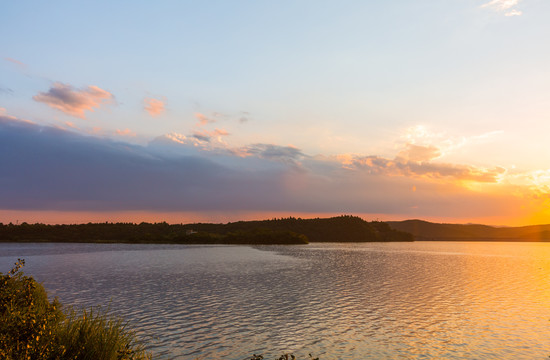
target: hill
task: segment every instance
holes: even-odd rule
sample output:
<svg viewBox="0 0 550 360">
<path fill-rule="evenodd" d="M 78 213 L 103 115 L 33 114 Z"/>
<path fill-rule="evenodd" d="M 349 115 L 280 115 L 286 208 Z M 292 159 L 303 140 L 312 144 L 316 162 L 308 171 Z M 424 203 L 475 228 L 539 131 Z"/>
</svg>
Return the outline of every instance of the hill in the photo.
<svg viewBox="0 0 550 360">
<path fill-rule="evenodd" d="M 93 223 L 73 225 L 56 225 L 34 224 L 8 225 L 0 224 L 0 242 L 110 242 L 133 243 L 168 243 L 191 244 L 304 244 L 310 242 L 363 242 L 386 241 L 413 241 L 412 235 L 392 228 L 384 222 L 367 222 L 356 216 L 340 216 L 329 218 L 303 219 L 291 217 L 287 218 L 257 221 L 242 221 L 224 224 L 197 223 L 193 224 L 143 223 L 138 224 L 128 223 Z"/>
<path fill-rule="evenodd" d="M 468 224 L 455 224 L 435 223 L 419 220 L 408 220 L 404 221 L 393 221 L 387 222 L 391 228 L 410 233 L 414 236 L 415 240 L 421 240 L 425 241 L 434 240 L 468 240 L 472 241 L 476 240 L 481 241 L 550 241 L 550 225 L 539 225 L 519 227 L 495 227 L 486 225 Z"/>
</svg>

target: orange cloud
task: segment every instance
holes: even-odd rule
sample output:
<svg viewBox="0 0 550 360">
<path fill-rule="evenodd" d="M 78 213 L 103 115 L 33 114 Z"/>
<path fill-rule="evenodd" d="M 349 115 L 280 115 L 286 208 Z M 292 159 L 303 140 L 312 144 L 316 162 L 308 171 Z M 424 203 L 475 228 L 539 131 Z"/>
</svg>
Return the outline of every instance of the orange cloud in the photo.
<svg viewBox="0 0 550 360">
<path fill-rule="evenodd" d="M 70 85 L 57 82 L 51 87 L 48 92 L 43 92 L 33 97 L 33 100 L 44 103 L 53 108 L 61 111 L 69 115 L 85 119 L 85 111 L 94 111 L 94 108 L 98 108 L 104 100 L 112 99 L 113 95 L 107 91 L 95 86 L 89 86 L 83 89 L 75 89 Z"/>
<path fill-rule="evenodd" d="M 148 98 L 144 100 L 144 107 L 147 112 L 153 117 L 158 116 L 164 112 L 165 110 L 165 101 L 157 99 L 152 98 Z"/>
<path fill-rule="evenodd" d="M 433 146 L 424 146 L 408 143 L 406 145 L 406 149 L 402 151 L 398 154 L 396 159 L 407 162 L 425 162 L 437 158 L 441 156 L 441 151 L 437 147 Z"/>
<path fill-rule="evenodd" d="M 419 161 L 419 159 L 427 160 L 430 156 L 436 154 L 436 151 L 428 151 L 425 153 L 423 149 L 419 154 L 413 155 L 410 161 L 403 157 L 399 156 L 392 160 L 376 156 L 352 157 L 354 158 L 344 157 L 338 158 L 344 168 L 362 170 L 372 174 L 395 176 L 419 177 L 435 179 L 442 179 L 446 178 L 455 181 L 471 181 L 485 183 L 497 183 L 502 175 L 506 172 L 505 168 L 497 167 L 490 169 L 485 169 L 467 165 L 439 163 L 433 163 L 426 161 Z"/>
</svg>

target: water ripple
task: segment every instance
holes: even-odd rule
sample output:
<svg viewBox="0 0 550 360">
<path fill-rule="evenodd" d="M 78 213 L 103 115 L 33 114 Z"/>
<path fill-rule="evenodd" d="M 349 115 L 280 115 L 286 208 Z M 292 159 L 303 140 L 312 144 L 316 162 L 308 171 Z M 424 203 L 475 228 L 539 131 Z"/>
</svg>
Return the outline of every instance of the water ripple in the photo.
<svg viewBox="0 0 550 360">
<path fill-rule="evenodd" d="M 550 244 L 440 243 L 407 243 L 403 244 L 318 244 L 292 247 L 168 246 L 102 244 L 1 244 L 0 264 L 11 264 L 14 258 L 25 257 L 28 265 L 26 272 L 44 283 L 49 292 L 65 303 L 80 307 L 109 303 L 110 311 L 125 318 L 158 359 L 226 359 L 241 360 L 254 353 L 262 353 L 273 358 L 283 352 L 293 352 L 302 356 L 310 352 L 324 359 L 541 359 L 549 356 L 550 332 Z"/>
</svg>

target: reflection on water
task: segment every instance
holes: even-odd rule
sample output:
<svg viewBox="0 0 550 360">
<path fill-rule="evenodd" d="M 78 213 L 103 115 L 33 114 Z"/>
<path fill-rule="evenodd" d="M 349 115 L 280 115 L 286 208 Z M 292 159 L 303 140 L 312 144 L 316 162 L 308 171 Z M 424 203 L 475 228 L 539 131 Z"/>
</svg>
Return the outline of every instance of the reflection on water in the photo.
<svg viewBox="0 0 550 360">
<path fill-rule="evenodd" d="M 6 272 L 19 256 L 27 260 L 25 272 L 43 282 L 50 294 L 59 297 L 63 303 L 83 306 L 110 303 L 111 310 L 129 320 L 159 359 L 187 359 L 204 358 L 243 359 L 253 353 L 262 353 L 272 358 L 284 351 L 302 355 L 312 352 L 323 359 L 544 359 L 550 354 L 550 244 L 534 243 L 415 242 L 411 243 L 330 244 L 284 247 L 205 246 L 93 244 L 0 244 L 0 271 Z"/>
</svg>

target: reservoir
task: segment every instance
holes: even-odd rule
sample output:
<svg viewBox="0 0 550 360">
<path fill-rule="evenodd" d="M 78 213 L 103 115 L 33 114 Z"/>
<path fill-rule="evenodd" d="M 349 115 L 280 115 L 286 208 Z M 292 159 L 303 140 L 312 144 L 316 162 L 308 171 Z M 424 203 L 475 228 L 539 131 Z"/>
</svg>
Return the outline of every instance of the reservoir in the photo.
<svg viewBox="0 0 550 360">
<path fill-rule="evenodd" d="M 110 312 L 123 317 L 145 343 L 156 359 L 219 359 L 242 360 L 255 354 L 263 354 L 267 360 L 289 351 L 304 359 L 309 352 L 322 360 L 344 359 L 546 359 L 550 354 L 550 243 L 478 242 L 411 242 L 407 243 L 329 243 L 292 246 L 145 245 L 117 244 L 0 243 L 0 272 L 6 273 L 19 258 L 25 258 L 24 273 L 43 283 L 51 299 L 56 295 L 63 304 L 86 308 L 100 304 Z"/>
</svg>

